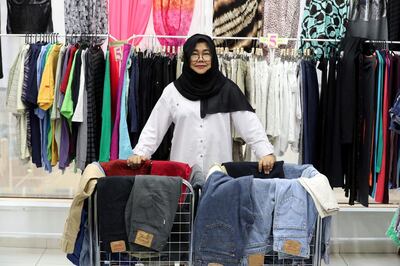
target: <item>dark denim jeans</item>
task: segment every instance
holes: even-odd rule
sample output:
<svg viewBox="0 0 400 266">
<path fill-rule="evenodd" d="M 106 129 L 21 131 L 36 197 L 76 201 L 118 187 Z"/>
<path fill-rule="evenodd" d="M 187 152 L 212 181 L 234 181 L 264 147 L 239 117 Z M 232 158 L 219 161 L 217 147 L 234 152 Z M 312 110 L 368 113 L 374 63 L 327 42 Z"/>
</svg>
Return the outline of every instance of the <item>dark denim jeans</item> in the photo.
<svg viewBox="0 0 400 266">
<path fill-rule="evenodd" d="M 207 180 L 199 204 L 194 226 L 194 265 L 206 266 L 210 263 L 218 263 L 227 266 L 238 266 L 244 254 L 244 247 L 248 238 L 250 228 L 254 221 L 254 211 L 252 195 L 253 177 L 251 176 L 240 177 L 235 179 L 221 172 L 214 172 Z"/>
</svg>

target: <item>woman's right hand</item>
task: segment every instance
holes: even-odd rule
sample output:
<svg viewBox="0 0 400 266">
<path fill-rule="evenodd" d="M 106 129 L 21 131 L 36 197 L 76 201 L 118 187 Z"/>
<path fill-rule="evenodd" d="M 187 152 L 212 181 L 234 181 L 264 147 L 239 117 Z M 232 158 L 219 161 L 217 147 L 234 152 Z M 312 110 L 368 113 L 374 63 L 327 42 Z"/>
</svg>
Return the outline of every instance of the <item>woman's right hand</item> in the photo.
<svg viewBox="0 0 400 266">
<path fill-rule="evenodd" d="M 127 159 L 127 165 L 132 168 L 136 169 L 140 167 L 142 163 L 149 159 L 145 156 L 135 155 L 133 155 Z"/>
</svg>

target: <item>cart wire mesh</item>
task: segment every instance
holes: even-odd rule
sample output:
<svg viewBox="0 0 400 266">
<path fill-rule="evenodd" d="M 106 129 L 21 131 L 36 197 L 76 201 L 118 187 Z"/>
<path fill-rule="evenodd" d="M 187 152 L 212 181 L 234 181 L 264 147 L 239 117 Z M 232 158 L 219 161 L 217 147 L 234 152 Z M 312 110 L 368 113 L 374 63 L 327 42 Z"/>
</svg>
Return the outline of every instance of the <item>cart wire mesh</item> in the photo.
<svg viewBox="0 0 400 266">
<path fill-rule="evenodd" d="M 303 258 L 295 256 L 290 255 L 286 255 L 281 258 L 277 252 L 273 251 L 272 245 L 267 246 L 267 250 L 270 251 L 266 253 L 264 259 L 264 264 L 262 265 L 269 266 L 287 265 L 296 266 L 321 266 L 321 252 L 322 244 L 321 246 L 322 241 L 321 236 L 322 238 L 322 219 L 318 216 L 316 223 L 316 227 L 310 243 L 310 258 Z M 272 243 L 272 235 L 269 242 Z"/>
<path fill-rule="evenodd" d="M 116 253 L 107 252 L 101 249 L 102 240 L 100 238 L 99 233 L 97 211 L 97 203 L 96 192 L 89 200 L 89 223 L 92 229 L 89 235 L 90 242 L 94 243 L 89 251 L 91 260 L 94 265 L 110 265 L 115 266 L 119 265 L 152 266 L 168 266 L 193 265 L 192 260 L 192 254 L 194 210 L 194 192 L 192 186 L 186 180 L 182 180 L 187 189 L 183 193 L 185 196 L 185 201 L 180 203 L 175 217 L 171 234 L 162 252 L 155 252 L 131 251 Z M 297 266 L 321 266 L 322 219 L 318 216 L 317 220 L 315 230 L 310 243 L 310 258 L 302 258 L 295 256 L 288 255 L 280 256 L 277 252 L 273 251 L 272 244 L 266 247 L 268 252 L 265 255 L 263 265 L 268 266 L 288 265 Z M 268 243 L 273 243 L 272 238 Z"/>
<path fill-rule="evenodd" d="M 125 252 L 113 253 L 107 252 L 102 249 L 102 240 L 99 234 L 99 224 L 97 212 L 98 209 L 96 193 L 89 200 L 89 222 L 92 226 L 93 230 L 89 236 L 90 243 L 94 243 L 90 252 L 91 261 L 96 265 L 134 265 L 138 266 L 143 265 L 149 266 L 156 265 L 171 265 L 175 266 L 184 265 L 191 265 L 192 257 L 192 233 L 194 213 L 194 192 L 192 187 L 188 181 L 182 180 L 186 188 L 182 193 L 184 196 L 185 200 L 179 203 L 170 235 L 164 248 L 161 252 L 141 251 L 130 250 Z"/>
</svg>

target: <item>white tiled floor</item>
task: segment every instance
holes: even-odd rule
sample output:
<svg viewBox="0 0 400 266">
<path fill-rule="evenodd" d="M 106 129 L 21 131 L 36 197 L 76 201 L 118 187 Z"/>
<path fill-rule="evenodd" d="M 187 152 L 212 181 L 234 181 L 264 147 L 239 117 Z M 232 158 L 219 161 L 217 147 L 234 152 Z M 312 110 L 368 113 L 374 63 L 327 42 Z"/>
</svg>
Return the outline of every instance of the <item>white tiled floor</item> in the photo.
<svg viewBox="0 0 400 266">
<path fill-rule="evenodd" d="M 334 266 L 400 266 L 400 256 L 395 254 L 335 254 L 331 256 L 331 260 L 329 265 Z M 323 266 L 327 264 L 322 263 Z"/>
<path fill-rule="evenodd" d="M 73 264 L 67 260 L 64 253 L 57 249 L 42 249 L 20 248 L 0 247 L 0 266 L 63 266 L 69 266 Z"/>
<path fill-rule="evenodd" d="M 73 264 L 66 259 L 64 253 L 57 249 L 41 249 L 19 248 L 0 247 L 0 266 L 69 266 Z M 395 254 L 335 254 L 331 256 L 331 260 L 329 265 L 334 266 L 400 266 L 400 256 Z M 323 262 L 322 265 L 326 265 Z"/>
</svg>

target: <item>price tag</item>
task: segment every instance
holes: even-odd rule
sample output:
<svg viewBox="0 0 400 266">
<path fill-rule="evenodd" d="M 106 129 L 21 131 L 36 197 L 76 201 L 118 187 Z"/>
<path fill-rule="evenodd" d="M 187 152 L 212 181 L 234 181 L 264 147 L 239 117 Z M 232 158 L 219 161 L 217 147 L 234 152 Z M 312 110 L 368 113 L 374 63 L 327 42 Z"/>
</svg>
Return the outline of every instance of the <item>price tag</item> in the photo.
<svg viewBox="0 0 400 266">
<path fill-rule="evenodd" d="M 260 37 L 259 42 L 260 40 L 260 44 L 261 43 L 268 45 L 268 38 L 266 37 Z"/>
<path fill-rule="evenodd" d="M 278 46 L 281 45 L 287 45 L 289 40 L 287 39 L 289 38 L 278 38 L 278 42 L 277 40 Z"/>
<path fill-rule="evenodd" d="M 267 36 L 268 42 L 268 47 L 271 48 L 277 48 L 278 46 L 278 34 L 273 33 L 269 33 Z"/>
</svg>

